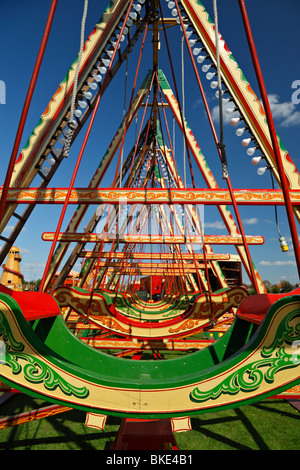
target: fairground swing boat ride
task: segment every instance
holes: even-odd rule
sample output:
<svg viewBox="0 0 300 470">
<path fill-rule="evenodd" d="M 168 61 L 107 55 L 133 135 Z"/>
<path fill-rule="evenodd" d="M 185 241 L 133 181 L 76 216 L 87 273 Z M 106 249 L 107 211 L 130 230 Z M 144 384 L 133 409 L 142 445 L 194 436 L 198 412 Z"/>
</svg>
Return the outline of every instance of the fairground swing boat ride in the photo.
<svg viewBox="0 0 300 470">
<path fill-rule="evenodd" d="M 299 245 L 296 223 L 299 219 L 299 172 L 276 134 L 244 1 L 238 0 L 262 100 L 256 96 L 218 30 L 218 12 L 215 0 L 213 22 L 200 0 L 112 0 L 84 43 L 85 22 L 89 3 L 85 0 L 80 33 L 80 49 L 76 59 L 51 99 L 23 149 L 18 152 L 26 118 L 57 3 L 53 1 L 23 110 L 5 180 L 1 189 L 0 216 L 1 234 L 13 218 L 17 220 L 9 237 L 0 236 L 4 243 L 0 255 L 2 263 L 32 213 L 38 204 L 60 204 L 60 213 L 56 231 L 40 234 L 51 245 L 39 292 L 19 292 L 0 286 L 0 379 L 7 387 L 54 403 L 55 413 L 73 408 L 86 411 L 88 425 L 103 427 L 108 414 L 124 418 L 113 448 L 158 448 L 167 443 L 176 448 L 173 430 L 189 429 L 189 418 L 197 414 L 254 403 L 269 397 L 298 392 L 300 363 L 295 346 L 300 342 L 300 297 L 297 291 L 282 295 L 268 294 L 251 259 L 249 247 L 265 243 L 263 237 L 245 235 L 239 211 L 241 205 L 283 205 L 286 209 L 298 270 L 300 266 Z M 110 93 L 110 85 L 126 66 L 126 81 L 130 54 L 137 49 L 138 61 L 130 70 L 134 76 L 129 105 L 124 106 L 123 118 L 86 188 L 75 188 L 74 184 L 97 113 L 101 109 L 102 97 Z M 222 174 L 222 188 L 217 182 L 186 118 L 184 93 L 180 99 L 171 51 L 170 31 L 178 33 L 190 62 L 199 95 L 203 102 Z M 263 159 L 279 189 L 232 189 L 223 131 L 223 112 L 226 99 L 239 114 L 232 119 L 232 124 L 243 123 L 249 135 L 242 143 L 250 146 L 248 153 Z M 83 127 L 85 134 L 68 187 L 49 187 L 52 178 L 72 153 L 72 146 Z M 217 208 L 229 234 L 220 236 L 203 233 L 202 206 Z M 251 297 L 236 277 L 233 282 L 225 272 L 226 262 L 241 263 L 256 291 Z M 220 132 L 215 129 L 202 79 L 203 71 L 210 82 L 210 91 L 218 96 Z M 176 161 L 169 116 L 183 135 L 183 160 Z M 147 76 L 140 77 L 140 63 L 148 40 L 152 45 Z M 77 260 L 83 261 L 77 285 L 70 286 L 66 281 Z M 167 75 L 159 63 L 160 46 L 163 42 L 169 62 Z M 135 124 L 135 138 L 127 154 L 124 138 Z M 76 205 L 66 230 L 62 230 L 66 209 Z M 222 253 L 223 246 L 234 245 L 237 255 Z M 101 186 L 110 168 L 112 174 L 110 187 Z M 204 182 L 200 188 L 194 174 L 195 165 Z M 89 222 L 82 229 L 82 221 L 91 211 Z M 178 169 L 183 163 L 184 172 L 182 178 Z M 220 252 L 213 252 L 216 244 Z"/>
</svg>

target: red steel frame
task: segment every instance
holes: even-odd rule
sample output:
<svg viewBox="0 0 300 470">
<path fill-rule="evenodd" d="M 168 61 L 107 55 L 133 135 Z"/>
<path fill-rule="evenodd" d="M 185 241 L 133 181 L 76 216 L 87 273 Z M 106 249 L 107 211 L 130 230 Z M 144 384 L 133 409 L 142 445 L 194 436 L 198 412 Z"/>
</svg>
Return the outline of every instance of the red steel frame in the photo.
<svg viewBox="0 0 300 470">
<path fill-rule="evenodd" d="M 238 0 L 244 25 L 250 51 L 262 99 L 267 118 L 269 130 L 273 146 L 276 161 L 284 197 L 286 210 L 292 239 L 299 276 L 300 276 L 300 249 L 298 236 L 289 191 L 289 185 L 284 170 L 280 153 L 280 151 L 272 115 L 265 85 L 254 41 L 246 8 L 245 1 L 243 0 Z"/>
</svg>

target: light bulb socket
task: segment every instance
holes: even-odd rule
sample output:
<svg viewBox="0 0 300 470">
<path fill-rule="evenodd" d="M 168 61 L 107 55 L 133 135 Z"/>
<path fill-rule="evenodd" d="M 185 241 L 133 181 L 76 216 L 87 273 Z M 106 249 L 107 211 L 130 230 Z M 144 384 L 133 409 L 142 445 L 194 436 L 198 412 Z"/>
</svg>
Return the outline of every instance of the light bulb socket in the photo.
<svg viewBox="0 0 300 470">
<path fill-rule="evenodd" d="M 279 242 L 280 240 L 280 244 L 282 251 L 283 252 L 287 252 L 288 250 L 288 246 L 286 242 L 285 237 L 281 236 L 280 235 Z"/>
</svg>

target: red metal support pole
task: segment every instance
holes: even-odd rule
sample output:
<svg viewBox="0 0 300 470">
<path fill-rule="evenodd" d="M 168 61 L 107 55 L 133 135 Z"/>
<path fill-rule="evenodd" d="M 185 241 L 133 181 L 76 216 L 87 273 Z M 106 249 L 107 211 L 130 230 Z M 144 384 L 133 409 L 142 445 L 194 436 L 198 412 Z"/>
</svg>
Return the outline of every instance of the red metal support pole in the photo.
<svg viewBox="0 0 300 470">
<path fill-rule="evenodd" d="M 46 289 L 46 280 L 49 268 L 50 268 L 52 258 L 59 234 L 63 221 L 67 207 L 77 174 L 87 142 L 89 138 L 91 131 L 100 102 L 112 67 L 113 62 L 117 52 L 121 39 L 133 2 L 133 0 L 130 0 L 130 2 L 123 24 L 118 37 L 114 51 L 112 55 L 110 63 L 104 79 L 102 87 L 96 101 L 88 127 L 79 153 L 77 159 L 68 190 L 61 214 L 60 215 L 54 238 L 52 243 L 46 264 L 42 278 L 39 288 L 39 291 L 42 291 Z"/>
<path fill-rule="evenodd" d="M 27 93 L 22 112 L 16 136 L 15 141 L 10 160 L 6 176 L 3 187 L 2 196 L 0 202 L 0 219 L 1 221 L 4 213 L 6 200 L 9 187 L 15 163 L 23 132 L 32 97 L 37 80 L 40 68 L 48 39 L 54 15 L 58 0 L 52 0 L 52 2 L 44 32 L 39 51 L 33 72 Z"/>
<path fill-rule="evenodd" d="M 284 169 L 280 152 L 280 150 L 270 106 L 263 78 L 256 50 L 252 33 L 244 0 L 239 0 L 239 4 L 247 38 L 252 59 L 257 78 L 263 104 L 266 113 L 269 130 L 273 146 L 275 158 L 280 179 L 289 224 L 291 233 L 299 277 L 300 277 L 300 249 L 298 236 L 289 190 L 289 184 Z"/>
</svg>

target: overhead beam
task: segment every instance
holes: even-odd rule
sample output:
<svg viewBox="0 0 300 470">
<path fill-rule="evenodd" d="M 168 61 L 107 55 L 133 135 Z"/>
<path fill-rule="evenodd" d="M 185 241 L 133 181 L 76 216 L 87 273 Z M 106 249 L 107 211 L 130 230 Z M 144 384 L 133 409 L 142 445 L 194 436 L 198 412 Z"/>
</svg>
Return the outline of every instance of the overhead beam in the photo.
<svg viewBox="0 0 300 470">
<path fill-rule="evenodd" d="M 168 244 L 189 244 L 194 243 L 202 246 L 203 237 L 199 236 L 186 237 L 178 235 L 170 236 L 172 235 L 147 235 L 139 234 L 123 235 L 119 235 L 119 243 Z M 65 233 L 61 232 L 58 237 L 58 241 L 66 242 L 74 242 L 83 241 L 87 243 L 98 243 L 104 238 L 104 243 L 110 243 L 116 241 L 116 235 L 107 236 L 106 234 L 89 233 Z M 241 236 L 219 235 L 204 235 L 204 243 L 214 245 L 242 245 L 243 241 Z M 247 243 L 250 245 L 262 245 L 264 242 L 264 237 L 260 236 L 247 236 Z M 44 232 L 41 238 L 45 241 L 53 241 L 55 233 L 53 232 Z"/>
<path fill-rule="evenodd" d="M 143 253 L 145 252 L 137 253 L 133 253 L 129 254 L 125 252 L 102 252 L 100 257 L 105 259 L 109 258 L 114 259 L 124 259 L 122 258 L 131 259 L 140 259 L 171 260 L 175 259 L 179 260 L 183 259 L 184 260 L 203 260 L 204 258 L 203 254 L 191 253 L 180 253 L 182 254 L 174 253 Z M 233 259 L 236 260 L 236 256 L 233 256 L 229 254 L 215 253 L 207 254 L 206 257 L 209 260 L 229 260 Z M 77 256 L 87 258 L 98 258 L 100 252 L 88 251 L 83 251 Z"/>
<path fill-rule="evenodd" d="M 118 189 L 104 188 L 74 188 L 71 192 L 69 203 L 74 204 L 156 204 L 182 204 L 228 205 L 233 204 L 228 189 L 211 189 L 207 188 L 191 189 L 174 189 L 138 188 L 134 189 L 122 188 Z M 11 188 L 8 192 L 7 203 L 30 204 L 63 204 L 69 188 Z M 238 205 L 284 205 L 284 198 L 281 189 L 234 189 L 234 196 Z M 292 190 L 290 194 L 292 205 L 300 205 L 300 190 Z"/>
</svg>

